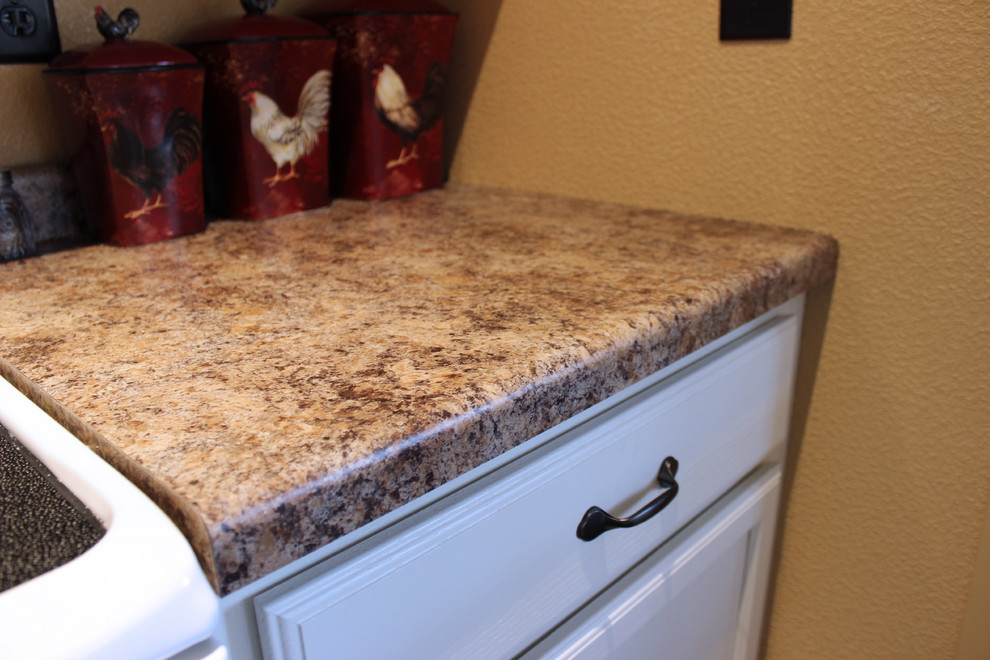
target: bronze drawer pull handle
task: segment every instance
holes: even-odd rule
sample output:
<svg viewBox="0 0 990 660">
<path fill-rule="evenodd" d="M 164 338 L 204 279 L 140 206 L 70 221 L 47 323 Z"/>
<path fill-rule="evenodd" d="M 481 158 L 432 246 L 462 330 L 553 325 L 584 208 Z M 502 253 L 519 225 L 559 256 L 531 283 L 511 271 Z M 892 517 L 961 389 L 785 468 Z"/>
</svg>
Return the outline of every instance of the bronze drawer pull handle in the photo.
<svg viewBox="0 0 990 660">
<path fill-rule="evenodd" d="M 678 466 L 677 460 L 672 457 L 666 457 L 663 461 L 658 474 L 657 479 L 661 487 L 666 487 L 665 491 L 634 514 L 624 519 L 617 518 L 609 514 L 599 507 L 593 506 L 587 510 L 577 528 L 577 537 L 584 541 L 591 541 L 610 529 L 633 527 L 647 521 L 658 513 L 670 503 L 678 493 L 679 487 L 675 479 Z"/>
</svg>

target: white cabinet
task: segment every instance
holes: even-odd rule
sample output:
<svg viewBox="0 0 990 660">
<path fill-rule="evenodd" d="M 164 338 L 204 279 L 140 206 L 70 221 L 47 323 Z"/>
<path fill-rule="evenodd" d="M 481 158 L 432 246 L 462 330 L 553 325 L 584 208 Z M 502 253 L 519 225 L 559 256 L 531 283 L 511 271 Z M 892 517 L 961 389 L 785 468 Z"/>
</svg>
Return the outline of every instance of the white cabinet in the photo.
<svg viewBox="0 0 990 660">
<path fill-rule="evenodd" d="M 630 393 L 617 395 L 558 432 L 543 434 L 495 470 L 477 470 L 478 478 L 461 480 L 456 490 L 373 534 L 347 546 L 252 599 L 264 658 L 430 658 L 577 657 L 752 658 L 758 641 L 777 504 L 781 460 L 788 426 L 794 365 L 799 334 L 801 301 L 796 300 L 733 334 L 699 356 L 690 357 Z M 588 542 L 577 538 L 578 522 L 593 504 L 618 516 L 627 516 L 661 494 L 656 472 L 668 456 L 677 459 L 677 496 L 653 518 L 633 528 L 611 530 Z"/>
</svg>

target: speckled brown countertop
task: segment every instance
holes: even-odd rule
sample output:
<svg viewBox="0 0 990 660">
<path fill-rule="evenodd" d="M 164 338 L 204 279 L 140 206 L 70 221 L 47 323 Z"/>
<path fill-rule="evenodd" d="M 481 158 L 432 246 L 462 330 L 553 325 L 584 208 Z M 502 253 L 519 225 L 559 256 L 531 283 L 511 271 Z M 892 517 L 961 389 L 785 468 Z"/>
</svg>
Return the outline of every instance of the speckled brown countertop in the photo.
<svg viewBox="0 0 990 660">
<path fill-rule="evenodd" d="M 457 186 L 411 198 L 376 204 L 339 200 L 319 212 L 260 223 L 214 222 L 204 234 L 138 248 L 95 246 L 0 266 L 0 370 L 153 497 L 184 529 L 221 594 L 229 593 L 496 456 L 834 275 L 838 249 L 834 239 L 818 234 L 530 194 Z"/>
</svg>

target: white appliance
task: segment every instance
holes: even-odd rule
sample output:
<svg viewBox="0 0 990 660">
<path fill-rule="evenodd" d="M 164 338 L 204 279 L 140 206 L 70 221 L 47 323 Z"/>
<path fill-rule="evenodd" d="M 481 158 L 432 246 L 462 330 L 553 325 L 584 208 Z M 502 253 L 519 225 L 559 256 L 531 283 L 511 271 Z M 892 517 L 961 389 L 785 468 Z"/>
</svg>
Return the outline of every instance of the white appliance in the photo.
<svg viewBox="0 0 990 660">
<path fill-rule="evenodd" d="M 213 638 L 219 622 L 219 600 L 203 574 L 188 542 L 167 516 L 137 488 L 5 380 L 0 377 L 0 423 L 88 508 L 108 530 L 96 545 L 68 563 L 0 593 L 0 658 L 51 660 L 81 660 L 90 658 L 132 660 L 225 660 L 227 648 Z"/>
</svg>

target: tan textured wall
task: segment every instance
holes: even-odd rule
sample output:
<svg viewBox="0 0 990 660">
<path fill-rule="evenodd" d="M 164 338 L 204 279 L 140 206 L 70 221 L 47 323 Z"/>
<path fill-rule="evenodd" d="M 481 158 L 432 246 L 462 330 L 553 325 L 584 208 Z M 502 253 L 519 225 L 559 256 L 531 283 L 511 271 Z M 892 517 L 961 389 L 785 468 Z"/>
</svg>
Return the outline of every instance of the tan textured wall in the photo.
<svg viewBox="0 0 990 660">
<path fill-rule="evenodd" d="M 550 191 L 818 229 L 837 235 L 843 249 L 820 370 L 794 485 L 769 643 L 770 658 L 951 658 L 957 646 L 990 488 L 988 389 L 988 216 L 990 209 L 990 4 L 983 0 L 794 2 L 794 38 L 788 43 L 720 44 L 717 39 L 718 3 L 569 0 L 464 0 L 449 0 L 463 15 L 455 71 L 463 87 L 455 91 L 450 133 L 458 145 L 452 175 L 459 180 Z M 58 160 L 63 153 L 40 78 L 41 65 L 0 66 L 0 167 Z M 237 2 L 131 2 L 143 15 L 139 38 L 173 40 L 201 21 L 238 13 Z M 66 48 L 92 40 L 91 0 L 55 0 Z M 278 12 L 289 13 L 306 2 L 282 0 Z"/>
<path fill-rule="evenodd" d="M 457 180 L 564 193 L 818 229 L 839 237 L 842 252 L 829 323 L 790 506 L 769 642 L 769 658 L 952 658 L 957 647 L 990 487 L 988 388 L 990 148 L 990 3 L 979 1 L 878 0 L 794 1 L 793 39 L 786 43 L 718 43 L 718 3 L 573 0 L 504 0 L 452 165 Z"/>
</svg>

